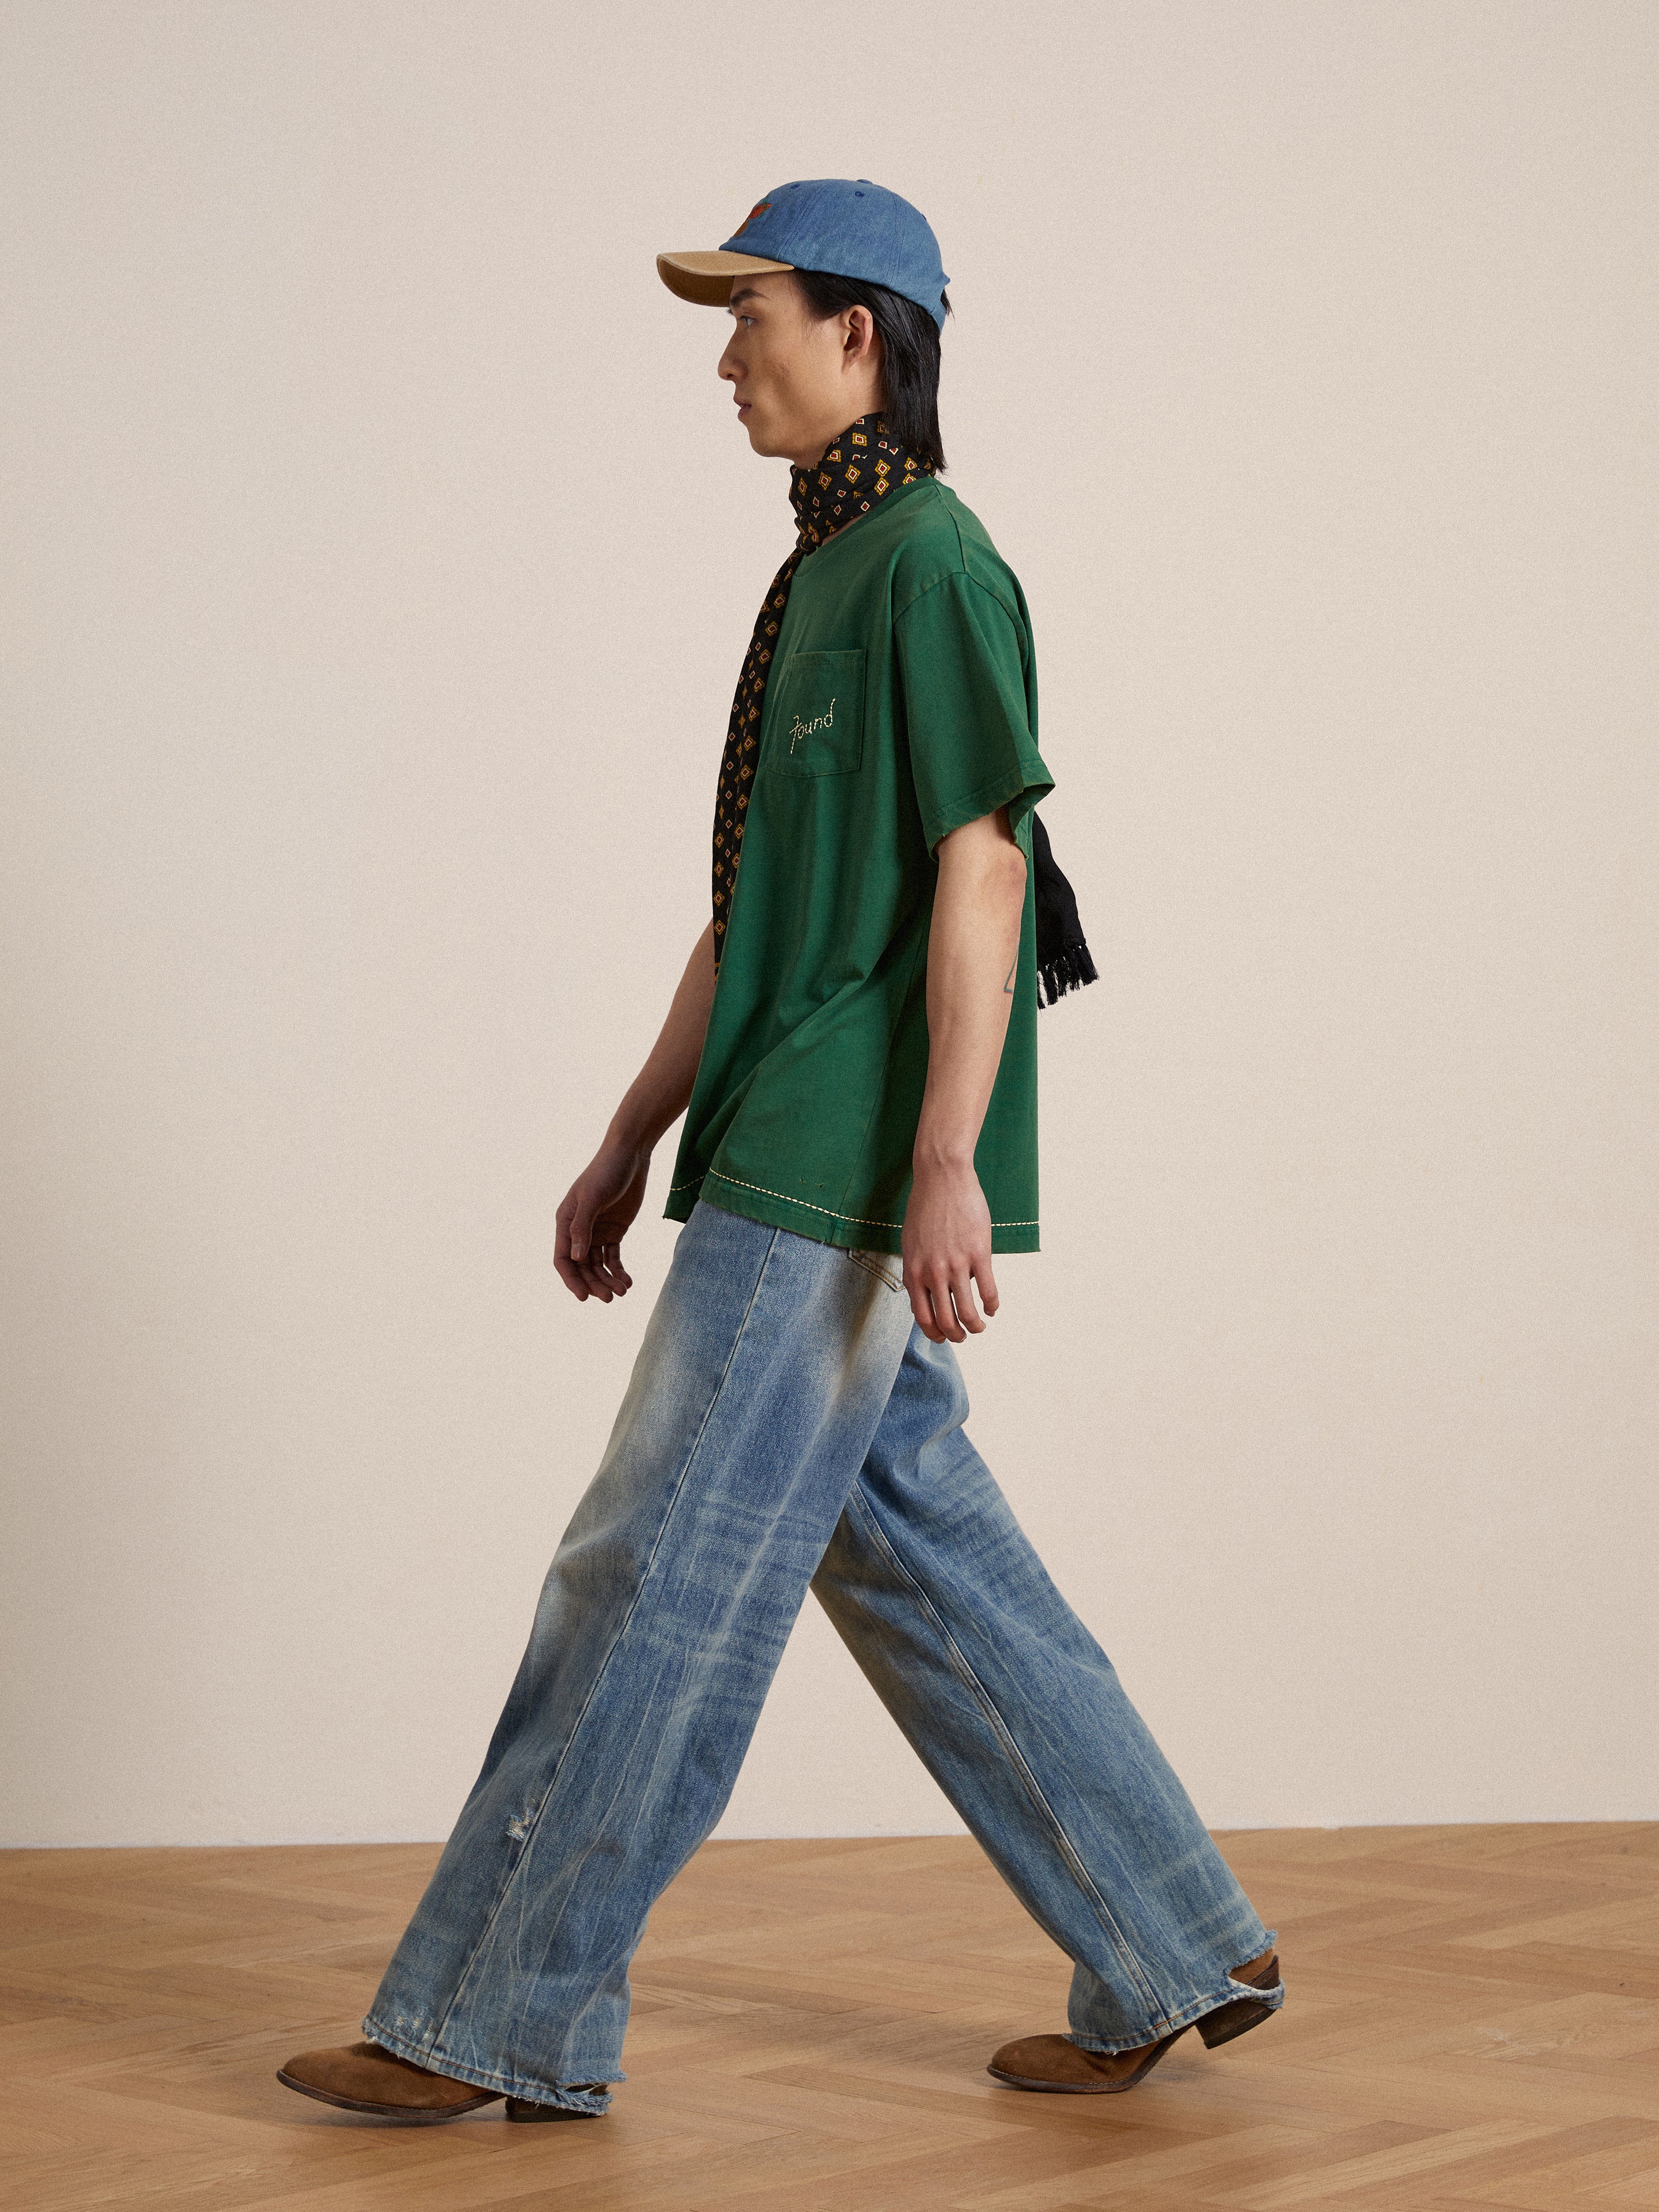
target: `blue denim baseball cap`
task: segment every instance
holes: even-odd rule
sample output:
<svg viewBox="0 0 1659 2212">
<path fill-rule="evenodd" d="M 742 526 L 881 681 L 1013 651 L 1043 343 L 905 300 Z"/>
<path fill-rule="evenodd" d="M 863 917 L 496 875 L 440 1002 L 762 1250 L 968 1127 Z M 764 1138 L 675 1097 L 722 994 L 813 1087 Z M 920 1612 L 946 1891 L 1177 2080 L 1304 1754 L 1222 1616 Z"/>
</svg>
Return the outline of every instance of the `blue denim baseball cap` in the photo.
<svg viewBox="0 0 1659 2212">
<path fill-rule="evenodd" d="M 778 187 L 757 203 L 719 250 L 659 253 L 656 265 L 664 283 L 679 297 L 701 304 L 726 306 L 735 276 L 795 268 L 817 270 L 882 285 L 925 307 L 942 331 L 945 313 L 941 296 L 947 283 L 934 233 L 919 210 L 901 197 L 866 179 L 798 180 Z"/>
</svg>

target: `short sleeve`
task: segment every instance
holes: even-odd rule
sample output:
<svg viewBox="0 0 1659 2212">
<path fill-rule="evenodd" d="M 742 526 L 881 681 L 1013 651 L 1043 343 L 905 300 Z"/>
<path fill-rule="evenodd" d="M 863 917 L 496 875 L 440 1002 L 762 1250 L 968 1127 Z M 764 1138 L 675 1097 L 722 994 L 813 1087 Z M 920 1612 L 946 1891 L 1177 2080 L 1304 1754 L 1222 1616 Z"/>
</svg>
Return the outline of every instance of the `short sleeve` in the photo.
<svg viewBox="0 0 1659 2212">
<path fill-rule="evenodd" d="M 1018 833 L 1024 818 L 1054 785 L 1034 741 L 1035 685 L 1030 678 L 1029 636 L 998 596 L 963 571 L 946 575 L 906 605 L 895 620 L 896 659 L 915 796 L 930 854 L 948 832 L 1006 805 L 1010 826 Z"/>
</svg>

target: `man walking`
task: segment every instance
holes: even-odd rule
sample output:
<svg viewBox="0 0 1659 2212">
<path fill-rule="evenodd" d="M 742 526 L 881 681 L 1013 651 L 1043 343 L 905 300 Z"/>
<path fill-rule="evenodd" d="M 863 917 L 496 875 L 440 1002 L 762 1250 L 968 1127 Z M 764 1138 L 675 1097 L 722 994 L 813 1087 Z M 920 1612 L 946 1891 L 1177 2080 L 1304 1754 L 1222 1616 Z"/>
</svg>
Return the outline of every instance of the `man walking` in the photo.
<svg viewBox="0 0 1659 2212">
<path fill-rule="evenodd" d="M 755 452 L 790 460 L 798 541 L 763 601 L 738 687 L 720 771 L 711 910 L 651 1054 L 557 1212 L 556 1270 L 579 1300 L 626 1294 L 621 1243 L 644 1198 L 653 1148 L 685 1114 L 665 1213 L 684 1224 L 603 1460 L 552 1560 L 524 1658 L 475 1785 L 353 2046 L 302 2054 L 281 2070 L 288 2086 L 353 2112 L 430 2124 L 504 2097 L 512 2119 L 594 2118 L 619 2080 L 631 1958 L 653 1902 L 719 1820 L 805 1593 L 811 1588 L 900 1727 L 1024 1905 L 1073 1960 L 1069 2030 L 1004 2045 L 989 2070 L 1013 2087 L 1093 2094 L 1130 2088 L 1190 2025 L 1213 2045 L 1257 2024 L 1284 2002 L 1273 1944 L 1093 1639 L 1048 1577 L 963 1429 L 968 1401 L 953 1350 L 999 1310 L 994 1255 L 1037 1249 L 1036 1006 L 1094 974 L 1034 807 L 1054 784 L 1037 748 L 1035 663 L 1024 593 L 975 517 L 944 485 L 936 399 L 946 280 L 932 228 L 909 204 L 865 180 L 809 180 L 773 191 L 717 252 L 660 255 L 659 273 L 679 297 L 727 309 L 731 331 L 719 365 Z"/>
</svg>

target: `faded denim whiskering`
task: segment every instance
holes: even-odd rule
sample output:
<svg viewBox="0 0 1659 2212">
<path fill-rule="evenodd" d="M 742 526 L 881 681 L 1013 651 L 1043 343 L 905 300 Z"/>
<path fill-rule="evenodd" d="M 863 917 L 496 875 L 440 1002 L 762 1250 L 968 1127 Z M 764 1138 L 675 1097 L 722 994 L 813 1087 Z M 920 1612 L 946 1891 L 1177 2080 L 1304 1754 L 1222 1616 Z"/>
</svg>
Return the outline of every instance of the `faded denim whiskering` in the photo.
<svg viewBox="0 0 1659 2212">
<path fill-rule="evenodd" d="M 720 1819 L 805 1592 L 811 1587 L 895 1719 L 1021 1901 L 1075 1963 L 1069 2012 L 1074 2039 L 1097 2051 L 1139 2046 L 1238 1996 L 1228 1972 L 1272 1942 L 1095 1641 L 1047 1575 L 963 1428 L 968 1401 L 952 1346 L 931 1344 L 914 1322 L 895 1258 L 832 1247 L 699 1202 L 681 1232 L 603 1459 L 551 1562 L 526 1652 L 476 1784 L 363 2024 L 365 2035 L 410 2059 L 477 2085 L 589 2112 L 606 2109 L 629 2014 L 628 1966 L 653 1901 Z"/>
</svg>

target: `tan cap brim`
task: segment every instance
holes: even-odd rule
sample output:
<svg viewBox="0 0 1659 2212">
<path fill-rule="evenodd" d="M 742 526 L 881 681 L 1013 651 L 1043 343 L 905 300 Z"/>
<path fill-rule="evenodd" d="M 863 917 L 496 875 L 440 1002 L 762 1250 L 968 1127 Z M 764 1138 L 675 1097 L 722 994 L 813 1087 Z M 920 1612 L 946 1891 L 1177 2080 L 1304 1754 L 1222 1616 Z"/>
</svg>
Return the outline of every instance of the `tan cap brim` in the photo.
<svg viewBox="0 0 1659 2212">
<path fill-rule="evenodd" d="M 732 279 L 742 274 L 751 275 L 790 270 L 794 264 L 719 250 L 658 254 L 656 265 L 662 281 L 678 297 L 694 303 L 724 307 L 728 303 Z"/>
</svg>

